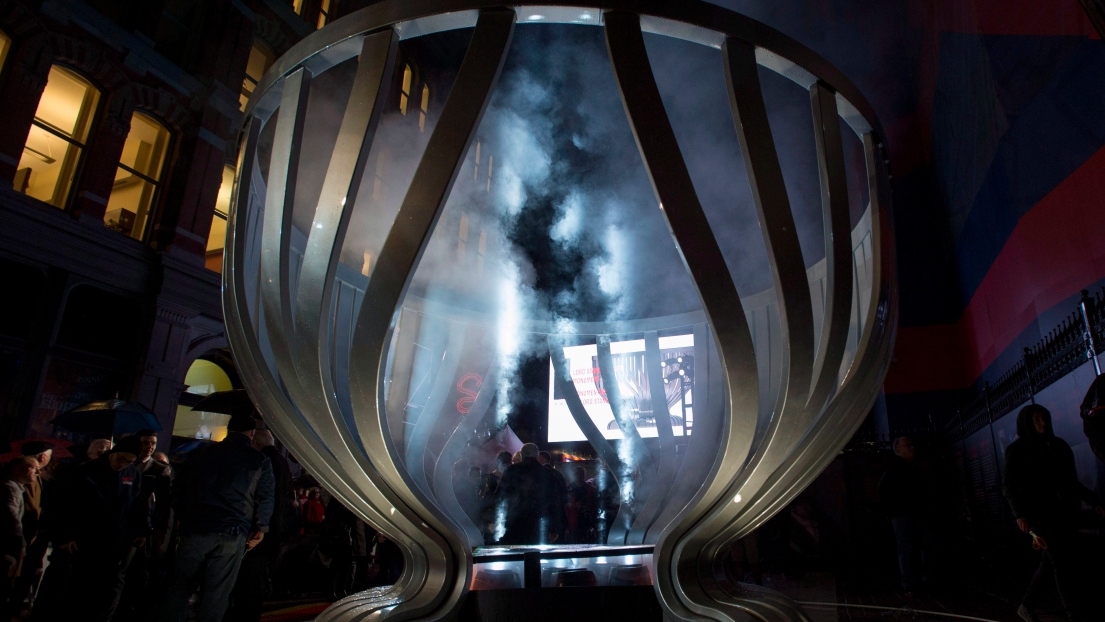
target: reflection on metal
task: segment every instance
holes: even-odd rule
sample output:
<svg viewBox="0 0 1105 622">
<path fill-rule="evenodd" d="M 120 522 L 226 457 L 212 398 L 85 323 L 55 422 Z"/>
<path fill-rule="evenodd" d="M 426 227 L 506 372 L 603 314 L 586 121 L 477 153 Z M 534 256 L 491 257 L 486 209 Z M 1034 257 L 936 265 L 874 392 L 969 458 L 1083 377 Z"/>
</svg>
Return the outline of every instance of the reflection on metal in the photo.
<svg viewBox="0 0 1105 622">
<path fill-rule="evenodd" d="M 608 442 L 583 408 L 558 334 L 548 335 L 555 380 L 576 422 L 612 474 L 633 478 L 641 502 L 621 516 L 610 538 L 624 544 L 654 544 L 655 590 L 670 619 L 806 620 L 798 605 L 776 593 L 736 583 L 723 572 L 721 561 L 728 548 L 794 499 L 851 437 L 873 402 L 888 364 L 896 315 L 885 164 L 877 118 L 853 84 L 816 54 L 762 24 L 707 3 L 609 1 L 602 12 L 566 3 L 524 9 L 546 20 L 602 26 L 624 107 L 671 236 L 699 292 L 704 313 L 695 319 L 641 318 L 634 327 L 597 329 L 599 371 L 626 441 Z M 421 419 L 399 434 L 388 417 L 403 410 L 408 379 L 398 377 L 387 394 L 387 369 L 410 369 L 418 345 L 402 331 L 426 321 L 402 311 L 410 284 L 498 78 L 518 16 L 489 0 L 384 0 L 335 22 L 298 43 L 264 76 L 247 108 L 224 269 L 224 302 L 231 345 L 251 396 L 279 437 L 328 489 L 402 548 L 406 570 L 397 585 L 348 597 L 327 610 L 319 620 L 439 619 L 454 615 L 473 581 L 472 548 L 483 540 L 454 493 L 452 480 L 466 444 L 494 418 L 499 362 L 487 362 L 469 410 L 448 423 L 429 417 L 448 397 L 462 350 L 478 339 L 447 318 L 449 331 Z M 698 198 L 658 91 L 644 45 L 644 31 L 678 37 L 721 50 L 733 116 L 772 269 L 779 327 L 781 381 L 760 383 L 771 374 L 757 354 L 754 331 Z M 392 77 L 399 39 L 474 26 L 471 43 L 375 265 L 353 307 L 341 307 L 339 257 Z M 809 90 L 820 175 L 826 259 L 820 337 L 813 324 L 816 313 L 759 81 L 761 67 L 781 74 Z M 694 411 L 700 415 L 682 457 L 675 454 L 676 439 L 662 390 L 649 395 L 658 439 L 649 446 L 621 404 L 608 335 L 643 333 L 649 384 L 662 386 L 658 329 L 693 330 L 695 346 Z M 299 168 L 325 165 L 298 157 L 313 77 L 355 57 L 352 89 L 316 206 L 293 206 Z M 841 122 L 863 141 L 869 198 L 870 249 L 860 261 L 849 217 Z M 292 215 L 296 207 L 313 213 L 305 241 L 297 247 Z M 257 152 L 263 127 L 275 123 L 266 176 Z M 647 463 L 627 466 L 618 449 L 631 446 Z M 351 334 L 338 338 L 338 318 L 346 317 Z"/>
</svg>

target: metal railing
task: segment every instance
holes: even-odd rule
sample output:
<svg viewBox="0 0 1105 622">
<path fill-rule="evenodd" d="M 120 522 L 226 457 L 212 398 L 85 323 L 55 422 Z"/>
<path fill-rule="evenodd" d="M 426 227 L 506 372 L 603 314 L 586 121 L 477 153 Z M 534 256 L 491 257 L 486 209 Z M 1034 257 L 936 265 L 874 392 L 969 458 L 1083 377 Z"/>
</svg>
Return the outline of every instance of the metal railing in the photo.
<svg viewBox="0 0 1105 622">
<path fill-rule="evenodd" d="M 985 382 L 978 393 L 960 406 L 956 415 L 947 419 L 944 425 L 947 435 L 957 441 L 968 437 L 1009 413 L 1025 402 L 1033 400 L 1039 392 L 1073 371 L 1089 360 L 1095 365 L 1097 373 L 1101 373 L 1096 354 L 1100 351 L 1098 344 L 1105 342 L 1105 287 L 1093 294 L 1084 289 L 1078 307 L 1032 347 L 1026 347 L 1021 359 L 999 376 L 993 384 Z"/>
</svg>

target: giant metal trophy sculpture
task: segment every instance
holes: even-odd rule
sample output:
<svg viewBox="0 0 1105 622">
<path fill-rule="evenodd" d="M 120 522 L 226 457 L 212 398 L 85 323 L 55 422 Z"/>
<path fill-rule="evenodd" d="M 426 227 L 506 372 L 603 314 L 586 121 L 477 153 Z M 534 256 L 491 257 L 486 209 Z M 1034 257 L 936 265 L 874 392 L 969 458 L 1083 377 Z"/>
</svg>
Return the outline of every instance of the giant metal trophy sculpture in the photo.
<svg viewBox="0 0 1105 622">
<path fill-rule="evenodd" d="M 662 462 L 649 499 L 633 523 L 611 536 L 626 544 L 654 545 L 654 591 L 670 619 L 805 620 L 799 606 L 778 594 L 726 578 L 720 559 L 734 541 L 745 536 L 795 498 L 842 448 L 873 405 L 888 364 L 896 315 L 883 138 L 870 105 L 841 73 L 811 51 L 761 23 L 706 3 L 607 1 L 595 9 L 557 3 L 515 10 L 486 0 L 386 0 L 349 15 L 304 39 L 276 62 L 259 84 L 246 110 L 224 269 L 224 303 L 230 342 L 248 392 L 280 439 L 333 494 L 401 547 L 406 568 L 396 585 L 353 595 L 335 604 L 318 619 L 338 622 L 372 618 L 439 619 L 455 615 L 473 581 L 473 548 L 483 542 L 442 485 L 460 442 L 491 404 L 494 382 L 485 381 L 468 415 L 440 450 L 445 468 L 427 470 L 421 453 L 412 461 L 410 445 L 429 433 L 415 426 L 403 452 L 388 425 L 386 372 L 393 359 L 407 290 L 486 108 L 520 15 L 603 28 L 622 102 L 670 234 L 698 290 L 704 315 L 693 324 L 697 344 L 714 343 L 710 356 L 698 355 L 695 387 L 710 372 L 717 388 L 696 393 L 694 408 L 719 413 L 711 419 L 701 415 L 691 443 L 701 443 L 685 458 L 680 475 Z M 643 31 L 674 37 L 721 50 L 734 121 L 771 267 L 779 329 L 774 347 L 783 372 L 765 396 L 752 330 L 671 128 L 645 49 Z M 350 307 L 338 274 L 340 254 L 387 94 L 400 39 L 474 26 L 466 54 L 372 270 Z M 786 77 L 809 91 L 820 175 L 825 249 L 824 304 L 814 302 L 758 76 L 761 67 Z M 309 231 L 293 235 L 295 184 L 300 168 L 317 165 L 299 158 L 311 80 L 344 61 L 356 64 L 352 88 L 322 186 Z M 866 155 L 868 242 L 862 267 L 854 256 L 841 130 L 855 132 Z M 550 337 L 557 381 L 595 451 L 612 468 L 619 457 L 587 421 L 556 338 Z M 611 373 L 609 342 L 599 339 L 597 361 L 613 399 L 619 388 Z M 660 361 L 653 333 L 646 333 L 649 361 Z M 661 447 L 672 431 L 657 415 Z M 266 142 L 267 171 L 259 171 L 259 145 Z M 756 417 L 765 403 L 772 416 Z"/>
</svg>

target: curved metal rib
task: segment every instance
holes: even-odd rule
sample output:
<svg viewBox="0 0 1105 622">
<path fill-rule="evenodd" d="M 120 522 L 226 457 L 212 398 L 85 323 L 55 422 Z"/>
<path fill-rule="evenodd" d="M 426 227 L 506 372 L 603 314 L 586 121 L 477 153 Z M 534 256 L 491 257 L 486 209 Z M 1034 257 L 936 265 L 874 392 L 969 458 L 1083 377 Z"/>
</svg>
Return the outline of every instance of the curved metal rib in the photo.
<svg viewBox="0 0 1105 622">
<path fill-rule="evenodd" d="M 549 342 L 552 365 L 557 386 L 565 400 L 573 419 L 588 441 L 598 454 L 600 460 L 620 484 L 624 466 L 616 450 L 597 427 L 586 411 L 579 396 L 571 376 L 569 364 L 564 354 L 564 342 L 550 335 Z"/>
<path fill-rule="evenodd" d="M 494 415 L 493 405 L 498 385 L 499 366 L 497 361 L 492 363 L 485 375 L 476 398 L 467 414 L 463 416 L 457 427 L 445 444 L 441 451 L 432 476 L 435 493 L 448 513 L 467 519 L 453 489 L 452 476 L 453 465 L 460 459 L 462 451 L 471 437 L 488 418 Z M 455 518 L 464 528 L 471 547 L 484 545 L 483 535 L 478 525 L 466 520 Z"/>
<path fill-rule="evenodd" d="M 223 270 L 225 281 L 223 299 L 227 322 L 228 339 L 237 354 L 236 363 L 254 404 L 267 414 L 266 421 L 286 446 L 302 459 L 316 466 L 315 475 L 332 491 L 369 522 L 386 533 L 405 549 L 414 544 L 382 518 L 345 479 L 345 474 L 333 470 L 332 456 L 313 434 L 306 430 L 303 419 L 284 395 L 278 381 L 270 374 L 268 364 L 262 359 L 256 331 L 248 311 L 246 273 L 246 241 L 249 234 L 250 194 L 248 179 L 254 177 L 256 148 L 261 128 L 260 121 L 253 120 L 246 126 L 246 137 L 238 161 L 239 175 L 235 190 L 235 207 L 230 218 Z M 389 589 L 373 594 L 373 602 L 380 606 L 406 588 L 410 578 L 405 577 Z M 376 605 L 367 605 L 372 610 Z"/>
<path fill-rule="evenodd" d="M 350 393 L 357 418 L 357 434 L 383 483 L 418 512 L 427 552 L 433 555 L 418 576 L 424 581 L 412 599 L 394 609 L 435 618 L 448 615 L 466 594 L 471 572 L 471 551 L 449 526 L 456 527 L 405 481 L 386 424 L 385 409 L 384 368 L 399 305 L 460 168 L 502 66 L 515 24 L 514 10 L 492 9 L 481 11 L 464 60 L 395 221 L 385 241 L 357 317 L 353 341 L 358 345 L 350 355 Z"/>
<path fill-rule="evenodd" d="M 699 585 L 696 571 L 679 562 L 683 559 L 695 559 L 706 526 L 700 523 L 729 485 L 749 451 L 755 427 L 758 396 L 758 374 L 749 327 L 733 281 L 697 197 L 649 65 L 637 14 L 607 11 L 605 21 L 607 45 L 623 101 L 638 146 L 680 254 L 695 283 L 719 345 L 731 416 L 712 479 L 701 498 L 710 501 L 705 508 L 701 503 L 663 534 L 657 546 L 657 590 L 668 611 L 679 616 L 707 615 L 711 610 Z"/>
<path fill-rule="evenodd" d="M 423 408 L 406 443 L 405 464 L 409 477 L 430 497 L 434 496 L 426 471 L 425 462 L 428 443 L 436 427 L 443 407 L 452 389 L 463 350 L 467 331 L 467 325 L 459 324 L 448 329 L 448 340 L 442 362 L 438 367 L 431 391 Z"/>
<path fill-rule="evenodd" d="M 604 336 L 598 338 L 596 345 L 598 366 L 600 371 L 600 376 L 603 382 L 606 400 L 610 406 L 615 419 L 631 452 L 638 456 L 646 453 L 640 434 L 634 423 L 623 410 L 619 384 L 613 364 L 609 338 Z"/>
<path fill-rule="evenodd" d="M 820 342 L 813 370 L 813 384 L 806 407 L 818 411 L 835 389 L 847 342 L 853 291 L 851 234 L 847 182 L 840 126 L 835 94 L 822 82 L 818 81 L 810 89 L 815 139 L 819 164 L 826 260 L 825 297 L 825 310 Z"/>
<path fill-rule="evenodd" d="M 756 452 L 742 476 L 745 485 L 752 488 L 788 453 L 805 429 L 812 416 L 805 408 L 809 390 L 814 354 L 812 313 L 809 286 L 801 251 L 762 95 L 754 47 L 746 42 L 731 37 L 726 39 L 722 52 L 732 111 L 754 202 L 756 206 L 772 269 L 779 312 L 785 374 L 775 402 L 774 415 Z"/>
<path fill-rule="evenodd" d="M 298 176 L 299 154 L 305 124 L 311 77 L 306 69 L 300 68 L 287 77 L 283 85 L 280 114 L 277 120 L 268 179 L 263 226 L 260 268 L 262 286 L 261 297 L 265 315 L 268 319 L 268 337 L 277 359 L 292 359 L 293 355 L 289 341 L 293 333 L 290 286 L 290 247 L 293 228 L 293 212 L 296 183 Z"/>
<path fill-rule="evenodd" d="M 645 367 L 649 385 L 652 408 L 657 429 L 658 445 L 656 464 L 656 479 L 652 484 L 649 496 L 637 519 L 640 524 L 631 535 L 630 544 L 641 544 L 647 541 L 649 532 L 662 512 L 669 497 L 676 473 L 678 460 L 671 421 L 667 405 L 664 380 L 660 365 L 661 361 L 658 332 L 650 331 L 645 334 Z"/>
</svg>

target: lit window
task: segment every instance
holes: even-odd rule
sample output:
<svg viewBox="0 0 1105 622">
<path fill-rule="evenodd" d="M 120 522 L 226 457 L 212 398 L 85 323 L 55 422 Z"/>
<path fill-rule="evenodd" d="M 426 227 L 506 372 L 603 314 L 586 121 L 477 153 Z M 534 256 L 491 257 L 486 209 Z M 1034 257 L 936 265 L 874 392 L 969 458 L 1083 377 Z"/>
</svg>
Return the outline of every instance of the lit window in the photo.
<svg viewBox="0 0 1105 622">
<path fill-rule="evenodd" d="M 422 90 L 421 99 L 421 103 L 419 121 L 419 125 L 420 131 L 424 131 L 425 124 L 428 110 L 429 98 L 430 93 L 429 90 L 428 85 L 424 85 Z"/>
<path fill-rule="evenodd" d="M 154 205 L 169 141 L 168 130 L 148 116 L 140 113 L 133 113 L 130 130 L 125 143 L 104 219 L 107 226 L 136 239 L 143 239 L 147 228 L 151 211 Z"/>
<path fill-rule="evenodd" d="M 230 205 L 235 173 L 232 167 L 226 166 L 223 171 L 222 182 L 217 196 L 215 210 L 207 242 L 205 263 L 207 268 L 217 272 L 221 272 L 227 227 L 227 221 Z"/>
<path fill-rule="evenodd" d="M 240 96 L 240 109 L 244 110 L 249 99 L 264 74 L 274 62 L 275 58 L 274 54 L 262 43 L 255 41 L 251 50 L 246 69 L 246 73 L 243 83 Z"/>
<path fill-rule="evenodd" d="M 387 187 L 386 180 L 390 167 L 391 159 L 390 150 L 385 147 L 380 150 L 378 156 L 374 174 L 372 198 L 374 202 L 380 202 L 385 200 Z"/>
<path fill-rule="evenodd" d="M 373 256 L 373 254 L 368 252 L 363 252 L 363 261 L 361 273 L 364 276 L 369 276 L 371 272 Z"/>
<path fill-rule="evenodd" d="M 481 229 L 480 237 L 478 246 L 477 265 L 477 276 L 482 276 L 483 274 L 486 253 L 487 241 L 487 233 L 486 229 Z"/>
<path fill-rule="evenodd" d="M 328 23 L 330 8 L 330 0 L 321 0 L 320 11 L 318 19 L 317 28 L 321 28 Z"/>
<path fill-rule="evenodd" d="M 198 358 L 189 368 L 184 381 L 186 388 L 179 400 L 173 428 L 173 436 L 219 441 L 225 437 L 230 416 L 218 413 L 195 410 L 191 408 L 204 397 L 216 392 L 234 390 L 233 385 L 225 369 L 213 362 Z"/>
<path fill-rule="evenodd" d="M 406 115 L 410 97 L 411 85 L 413 76 L 411 67 L 409 64 L 404 67 L 400 98 L 400 110 L 401 114 Z"/>
<path fill-rule="evenodd" d="M 475 152 L 475 160 L 474 173 L 473 178 L 475 182 L 479 182 L 479 170 L 480 162 L 481 142 L 477 140 L 477 144 Z"/>
<path fill-rule="evenodd" d="M 465 255 L 466 245 L 468 237 L 468 230 L 469 220 L 466 214 L 462 213 L 460 221 L 457 250 L 457 257 L 458 261 L 463 263 Z"/>
<path fill-rule="evenodd" d="M 1 72 L 6 63 L 6 58 L 11 46 L 11 38 L 2 31 L 0 31 L 0 70 Z"/>
<path fill-rule="evenodd" d="M 54 65 L 48 74 L 48 81 L 41 98 L 13 181 L 15 189 L 60 208 L 65 207 L 72 182 L 76 177 L 99 96 L 98 91 L 87 81 L 73 72 Z"/>
<path fill-rule="evenodd" d="M 296 14 L 301 15 L 303 8 L 303 0 L 293 0 L 293 9 Z"/>
</svg>

